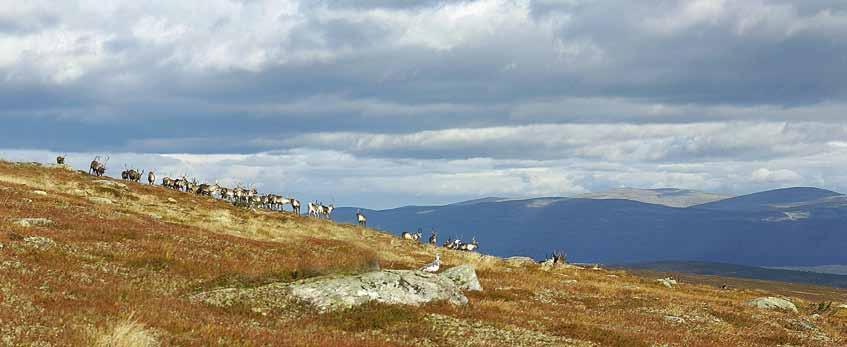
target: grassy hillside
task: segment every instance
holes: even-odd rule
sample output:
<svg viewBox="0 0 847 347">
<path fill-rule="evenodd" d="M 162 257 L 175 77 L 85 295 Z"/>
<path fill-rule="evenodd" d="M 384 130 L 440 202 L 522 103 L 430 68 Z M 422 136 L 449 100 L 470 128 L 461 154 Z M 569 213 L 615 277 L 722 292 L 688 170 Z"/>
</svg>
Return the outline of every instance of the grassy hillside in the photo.
<svg viewBox="0 0 847 347">
<path fill-rule="evenodd" d="M 469 294 L 470 304 L 458 308 L 441 302 L 418 307 L 368 305 L 343 312 L 320 315 L 303 304 L 265 311 L 248 301 L 220 309 L 191 299 L 194 294 L 218 288 L 245 288 L 335 273 L 357 273 L 377 268 L 412 269 L 432 259 L 435 247 L 406 241 L 379 231 L 280 213 L 237 208 L 220 201 L 144 185 L 97 178 L 63 168 L 0 162 L 0 301 L 0 345 L 78 345 L 163 345 L 196 346 L 223 345 L 250 346 L 649 346 L 762 346 L 785 345 L 838 346 L 847 342 L 847 314 L 834 307 L 817 313 L 818 303 L 794 298 L 800 313 L 761 311 L 745 305 L 745 301 L 768 293 L 754 289 L 719 290 L 713 286 L 684 283 L 672 289 L 657 285 L 653 278 L 633 276 L 622 271 L 591 270 L 574 266 L 547 268 L 531 263 L 439 249 L 447 266 L 474 263 L 485 291 Z M 24 222 L 21 218 L 47 218 Z"/>
<path fill-rule="evenodd" d="M 843 288 L 847 288 L 847 276 L 841 275 L 782 269 L 773 269 L 721 263 L 682 261 L 666 261 L 664 262 L 656 262 L 632 264 L 621 266 L 625 268 L 680 273 L 691 273 L 695 274 L 724 276 L 796 283 L 803 283 Z"/>
</svg>

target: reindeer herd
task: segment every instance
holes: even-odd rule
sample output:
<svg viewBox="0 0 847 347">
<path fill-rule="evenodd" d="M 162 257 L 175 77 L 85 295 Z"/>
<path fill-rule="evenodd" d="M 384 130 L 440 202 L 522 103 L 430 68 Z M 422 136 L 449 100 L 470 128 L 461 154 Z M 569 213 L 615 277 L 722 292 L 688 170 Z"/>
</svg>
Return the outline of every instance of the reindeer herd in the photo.
<svg viewBox="0 0 847 347">
<path fill-rule="evenodd" d="M 255 187 L 249 188 L 239 185 L 233 188 L 224 187 L 218 184 L 200 183 L 195 179 L 189 179 L 184 175 L 178 178 L 162 177 L 160 185 L 165 188 L 218 199 L 229 202 L 237 206 L 245 206 L 283 212 L 286 205 L 290 205 L 292 213 L 301 214 L 301 202 L 293 197 L 285 197 L 273 194 L 259 194 Z M 317 201 L 307 203 L 308 211 L 308 216 L 323 219 L 331 219 L 331 214 L 335 208 L 334 203 L 327 205 Z M 459 239 L 448 239 L 442 246 L 449 249 L 467 251 L 476 251 L 479 246 L 474 236 L 469 244 Z M 99 177 L 105 174 L 109 156 L 102 163 L 98 155 L 90 164 L 88 174 Z M 123 180 L 140 183 L 146 171 L 133 168 L 126 168 L 120 173 Z M 422 231 L 420 227 L 416 233 L 404 232 L 399 236 L 405 240 L 420 241 L 422 237 Z M 356 210 L 356 219 L 359 226 L 367 227 L 367 219 L 361 211 Z M 147 185 L 155 185 L 158 180 L 154 170 L 148 170 L 147 175 Z M 427 243 L 437 246 L 437 232 L 433 229 Z M 58 156 L 55 161 L 61 165 L 65 165 L 65 156 Z"/>
<path fill-rule="evenodd" d="M 467 251 L 476 251 L 478 248 L 478 243 L 474 236 L 470 243 L 463 242 L 462 240 L 457 238 L 455 239 L 449 238 L 442 246 L 448 249 Z M 418 231 L 413 233 L 409 232 L 402 232 L 400 237 L 406 240 L 420 241 L 422 237 L 422 230 L 420 227 Z M 437 232 L 432 229 L 428 242 L 429 244 L 437 246 Z M 361 213 L 357 212 L 357 217 Z"/>
</svg>

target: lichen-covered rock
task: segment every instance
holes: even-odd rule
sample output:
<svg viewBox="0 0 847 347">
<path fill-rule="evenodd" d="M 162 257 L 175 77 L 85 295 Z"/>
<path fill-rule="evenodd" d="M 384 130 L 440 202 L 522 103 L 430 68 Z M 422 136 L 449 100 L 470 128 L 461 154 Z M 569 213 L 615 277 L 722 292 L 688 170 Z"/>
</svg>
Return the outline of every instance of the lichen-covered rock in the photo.
<svg viewBox="0 0 847 347">
<path fill-rule="evenodd" d="M 468 300 L 452 280 L 440 275 L 410 270 L 385 270 L 357 275 L 337 277 L 333 276 L 311 279 L 295 283 L 290 286 L 291 296 L 315 306 L 320 312 L 353 307 L 372 301 L 390 304 L 417 305 L 433 301 L 444 300 L 457 305 L 467 304 Z"/>
<path fill-rule="evenodd" d="M 449 279 L 460 289 L 474 291 L 482 291 L 483 289 L 479 281 L 473 266 L 469 264 L 466 264 L 458 266 L 443 271 L 440 275 Z"/>
<path fill-rule="evenodd" d="M 52 224 L 52 220 L 45 218 L 22 218 L 15 221 L 15 224 L 22 227 L 45 226 Z"/>
<path fill-rule="evenodd" d="M 529 257 L 521 256 L 512 256 L 514 257 L 509 257 L 504 259 L 509 265 L 516 266 L 520 266 L 530 264 L 536 264 L 535 260 Z"/>
<path fill-rule="evenodd" d="M 33 236 L 31 237 L 27 237 L 23 239 L 24 242 L 36 248 L 40 249 L 44 249 L 52 247 L 56 245 L 56 242 L 50 238 L 37 236 Z"/>
<path fill-rule="evenodd" d="M 791 302 L 785 299 L 774 297 L 761 297 L 749 301 L 748 304 L 761 309 L 767 309 L 789 311 L 793 312 L 797 312 L 796 306 Z"/>
</svg>

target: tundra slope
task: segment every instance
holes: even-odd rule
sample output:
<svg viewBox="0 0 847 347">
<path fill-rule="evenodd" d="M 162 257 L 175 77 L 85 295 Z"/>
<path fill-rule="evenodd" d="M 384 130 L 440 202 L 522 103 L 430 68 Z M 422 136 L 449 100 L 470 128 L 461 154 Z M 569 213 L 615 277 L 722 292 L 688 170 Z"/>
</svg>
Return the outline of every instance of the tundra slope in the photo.
<svg viewBox="0 0 847 347">
<path fill-rule="evenodd" d="M 468 292 L 469 303 L 461 307 L 439 302 L 418 307 L 369 304 L 345 311 L 321 314 L 295 301 L 269 309 L 251 298 L 219 307 L 190 300 L 194 294 L 222 288 L 253 288 L 327 274 L 359 273 L 377 269 L 416 269 L 434 258 L 435 246 L 402 239 L 377 230 L 339 224 L 279 212 L 242 209 L 220 201 L 152 186 L 95 177 L 58 167 L 0 162 L 0 291 L 0 345 L 92 345 L 126 338 L 137 343 L 188 346 L 226 345 L 345 346 L 703 346 L 844 345 L 847 332 L 847 313 L 832 304 L 822 311 L 816 303 L 790 297 L 799 309 L 798 313 L 754 309 L 745 302 L 769 294 L 758 290 L 725 290 L 683 282 L 672 289 L 622 271 L 591 270 L 569 265 L 544 266 L 522 259 L 507 260 L 473 253 L 438 249 L 443 269 L 469 262 L 476 267 L 484 292 Z M 50 223 L 27 225 L 16 223 L 20 218 L 48 218 Z M 284 296 L 263 299 L 286 301 Z"/>
</svg>

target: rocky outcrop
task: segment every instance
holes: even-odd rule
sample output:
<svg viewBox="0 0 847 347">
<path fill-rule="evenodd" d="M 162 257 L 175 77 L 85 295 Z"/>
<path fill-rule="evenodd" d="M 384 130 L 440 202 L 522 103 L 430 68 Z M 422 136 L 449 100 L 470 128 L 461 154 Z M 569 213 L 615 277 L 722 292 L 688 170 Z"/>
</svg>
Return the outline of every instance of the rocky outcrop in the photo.
<svg viewBox="0 0 847 347">
<path fill-rule="evenodd" d="M 797 308 L 792 302 L 785 299 L 774 297 L 761 297 L 749 301 L 748 304 L 749 304 L 760 309 L 766 309 L 788 311 L 794 312 L 798 312 Z"/>
<path fill-rule="evenodd" d="M 459 288 L 463 290 L 478 291 L 482 291 L 483 289 L 479 281 L 473 266 L 469 264 L 465 264 L 448 269 L 441 273 L 440 275 L 449 279 Z"/>
<path fill-rule="evenodd" d="M 409 270 L 386 270 L 351 276 L 318 278 L 297 283 L 290 286 L 291 295 L 314 306 L 320 311 L 324 311 L 347 308 L 373 301 L 390 304 L 417 305 L 433 301 L 444 300 L 457 305 L 467 304 L 468 300 L 462 293 L 457 285 L 450 279 L 441 275 Z"/>
<path fill-rule="evenodd" d="M 469 265 L 462 265 L 447 270 L 440 274 L 427 273 L 413 270 L 384 270 L 355 275 L 341 276 L 324 276 L 291 283 L 276 283 L 251 289 L 228 288 L 197 294 L 192 298 L 216 306 L 228 306 L 239 303 L 263 310 L 281 308 L 292 300 L 308 303 L 320 311 L 330 311 L 348 308 L 373 301 L 387 304 L 418 305 L 433 301 L 445 301 L 457 305 L 467 304 L 468 300 L 461 290 L 481 291 L 482 289 L 473 267 Z"/>
</svg>

